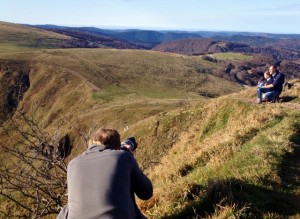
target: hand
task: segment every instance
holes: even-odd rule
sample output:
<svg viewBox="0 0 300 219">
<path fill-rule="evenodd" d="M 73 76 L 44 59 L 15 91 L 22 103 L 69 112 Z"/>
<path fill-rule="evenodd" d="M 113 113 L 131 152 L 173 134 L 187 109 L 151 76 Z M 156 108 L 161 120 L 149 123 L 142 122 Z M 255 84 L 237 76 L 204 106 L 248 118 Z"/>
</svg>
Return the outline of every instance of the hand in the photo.
<svg viewBox="0 0 300 219">
<path fill-rule="evenodd" d="M 123 150 L 124 149 L 131 153 L 132 154 L 133 154 L 132 147 L 128 144 L 124 144 L 123 146 Z"/>
</svg>

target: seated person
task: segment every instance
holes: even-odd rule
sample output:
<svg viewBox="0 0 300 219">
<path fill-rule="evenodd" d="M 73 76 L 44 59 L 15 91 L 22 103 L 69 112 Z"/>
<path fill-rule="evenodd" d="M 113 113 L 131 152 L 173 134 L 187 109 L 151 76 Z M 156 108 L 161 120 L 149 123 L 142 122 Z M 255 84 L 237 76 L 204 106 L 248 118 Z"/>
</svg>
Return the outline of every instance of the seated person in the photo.
<svg viewBox="0 0 300 219">
<path fill-rule="evenodd" d="M 259 88 L 264 86 L 269 85 L 273 83 L 273 77 L 272 79 L 271 75 L 269 71 L 266 71 L 264 74 L 263 80 L 260 80 L 258 84 L 258 86 Z M 265 100 L 265 95 L 264 95 L 265 93 L 262 94 L 262 99 Z M 269 90 L 269 91 L 267 90 L 268 88 L 265 90 L 267 94 L 267 92 L 272 91 L 270 87 Z"/>
<path fill-rule="evenodd" d="M 260 81 L 259 79 L 258 86 L 259 87 L 260 87 L 274 83 L 273 82 L 273 77 L 272 79 L 271 75 L 269 71 L 265 71 L 267 72 L 264 72 L 264 76 Z"/>
<path fill-rule="evenodd" d="M 278 98 L 282 91 L 285 79 L 284 75 L 277 70 L 276 66 L 272 65 L 271 67 L 270 65 L 269 71 L 273 79 L 273 82 L 271 83 L 258 88 L 257 93 L 257 103 L 261 103 L 263 94 L 266 101 L 270 101 L 275 102 L 276 99 Z"/>
</svg>

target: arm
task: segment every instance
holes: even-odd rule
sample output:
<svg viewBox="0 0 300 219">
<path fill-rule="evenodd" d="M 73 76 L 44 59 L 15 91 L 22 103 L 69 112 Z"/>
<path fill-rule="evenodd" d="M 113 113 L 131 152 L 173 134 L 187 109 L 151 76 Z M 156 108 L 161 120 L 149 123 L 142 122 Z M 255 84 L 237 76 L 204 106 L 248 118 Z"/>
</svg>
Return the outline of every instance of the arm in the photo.
<svg viewBox="0 0 300 219">
<path fill-rule="evenodd" d="M 133 167 L 131 177 L 131 183 L 132 189 L 137 196 L 141 199 L 143 200 L 147 200 L 151 198 L 153 194 L 153 188 L 152 184 L 150 180 L 142 171 L 138 166 L 138 165 L 135 159 L 133 157 Z"/>
<path fill-rule="evenodd" d="M 274 87 L 273 84 L 268 84 L 270 85 L 265 85 L 261 87 L 263 88 L 273 88 Z"/>
</svg>

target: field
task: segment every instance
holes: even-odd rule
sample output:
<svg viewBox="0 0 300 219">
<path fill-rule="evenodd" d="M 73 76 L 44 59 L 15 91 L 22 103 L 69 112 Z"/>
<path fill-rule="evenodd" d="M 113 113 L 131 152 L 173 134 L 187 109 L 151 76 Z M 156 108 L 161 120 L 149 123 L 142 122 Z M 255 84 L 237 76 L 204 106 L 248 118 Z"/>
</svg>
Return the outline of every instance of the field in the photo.
<svg viewBox="0 0 300 219">
<path fill-rule="evenodd" d="M 214 58 L 222 60 L 226 60 L 239 61 L 250 61 L 254 58 L 253 57 L 252 55 L 248 55 L 236 53 L 216 53 L 212 55 Z"/>
</svg>

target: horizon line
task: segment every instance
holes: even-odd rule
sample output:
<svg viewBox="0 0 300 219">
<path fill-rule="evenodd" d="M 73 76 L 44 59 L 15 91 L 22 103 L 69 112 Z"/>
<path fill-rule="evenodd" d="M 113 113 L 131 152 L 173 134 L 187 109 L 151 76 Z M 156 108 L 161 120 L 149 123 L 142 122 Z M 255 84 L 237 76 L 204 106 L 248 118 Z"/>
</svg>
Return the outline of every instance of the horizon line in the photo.
<svg viewBox="0 0 300 219">
<path fill-rule="evenodd" d="M 69 27 L 92 27 L 100 29 L 119 30 L 135 30 L 156 31 L 168 31 L 189 32 L 218 32 L 239 33 L 246 33 L 261 34 L 265 34 L 286 35 L 300 35 L 300 33 L 282 32 L 267 32 L 263 31 L 241 30 L 231 30 L 213 29 L 209 29 L 183 28 L 179 28 L 158 27 L 132 26 L 128 26 L 122 25 L 124 26 L 114 25 L 102 25 L 96 24 L 98 25 L 92 24 L 62 24 L 40 23 L 25 23 L 11 22 L 3 21 L 1 22 L 13 23 L 11 24 L 29 25 L 33 26 L 44 25 L 60 26 Z"/>
</svg>

